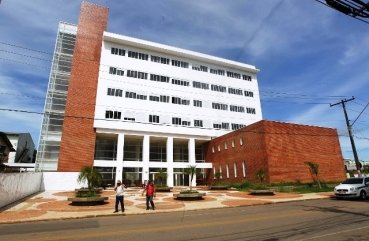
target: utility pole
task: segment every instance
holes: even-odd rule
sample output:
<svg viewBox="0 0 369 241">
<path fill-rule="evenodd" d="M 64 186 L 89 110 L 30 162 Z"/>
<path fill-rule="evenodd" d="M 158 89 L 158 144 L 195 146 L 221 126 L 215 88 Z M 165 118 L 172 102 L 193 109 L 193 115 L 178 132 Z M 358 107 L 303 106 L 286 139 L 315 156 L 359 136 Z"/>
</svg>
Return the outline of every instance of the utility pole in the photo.
<svg viewBox="0 0 369 241">
<path fill-rule="evenodd" d="M 348 99 L 340 100 L 342 101 L 334 104 L 330 104 L 330 107 L 340 104 L 342 104 L 346 121 L 346 123 L 348 130 L 349 135 L 352 148 L 355 161 L 357 172 L 358 170 L 360 175 L 361 165 L 361 164 L 358 157 L 354 140 L 352 133 L 352 126 L 349 121 L 345 105 L 345 103 L 351 101 L 355 99 L 353 96 L 352 98 L 347 100 Z"/>
</svg>

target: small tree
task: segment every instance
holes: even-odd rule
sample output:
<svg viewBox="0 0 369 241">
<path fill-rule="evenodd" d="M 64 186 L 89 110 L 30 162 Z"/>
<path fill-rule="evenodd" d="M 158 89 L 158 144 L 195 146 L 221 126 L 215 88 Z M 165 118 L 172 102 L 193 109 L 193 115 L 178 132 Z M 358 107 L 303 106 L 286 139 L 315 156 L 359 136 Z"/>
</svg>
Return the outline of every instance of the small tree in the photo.
<svg viewBox="0 0 369 241">
<path fill-rule="evenodd" d="M 216 172 L 214 175 L 215 178 L 218 185 L 220 183 L 220 179 L 222 175 L 222 173 L 220 172 Z"/>
<path fill-rule="evenodd" d="M 256 173 L 256 177 L 259 179 L 260 183 L 263 183 L 266 177 L 266 174 L 264 169 L 262 168 L 260 168 Z"/>
<path fill-rule="evenodd" d="M 77 181 L 80 183 L 85 182 L 87 181 L 88 189 L 90 194 L 94 194 L 95 193 L 94 190 L 95 187 L 99 187 L 101 184 L 103 179 L 101 173 L 96 169 L 90 166 L 84 166 L 81 170 L 78 177 Z"/>
<path fill-rule="evenodd" d="M 196 173 L 196 165 L 189 165 L 188 168 L 187 167 L 184 171 L 185 174 L 189 175 L 190 179 L 189 188 L 190 186 L 190 193 L 192 190 L 192 182 L 193 178 Z"/>
<path fill-rule="evenodd" d="M 159 172 L 155 174 L 155 179 L 159 181 L 160 182 L 160 186 L 163 186 L 163 181 L 167 178 L 167 174 L 164 170 L 163 172 L 163 168 L 162 170 L 161 168 Z"/>
<path fill-rule="evenodd" d="M 309 168 L 309 170 L 311 174 L 314 181 L 315 182 L 317 182 L 320 189 L 322 188 L 321 185 L 318 175 L 319 173 L 319 164 L 314 162 L 306 161 L 305 163 Z"/>
</svg>

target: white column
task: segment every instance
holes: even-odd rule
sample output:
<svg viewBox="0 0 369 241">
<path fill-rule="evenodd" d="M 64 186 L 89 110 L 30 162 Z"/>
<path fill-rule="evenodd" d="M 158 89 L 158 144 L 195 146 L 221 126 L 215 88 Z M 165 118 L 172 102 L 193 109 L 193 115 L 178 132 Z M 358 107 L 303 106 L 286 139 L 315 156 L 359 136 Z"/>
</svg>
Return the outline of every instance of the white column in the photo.
<svg viewBox="0 0 369 241">
<path fill-rule="evenodd" d="M 143 142 L 143 163 L 142 176 L 143 180 L 141 181 L 148 180 L 149 180 L 149 161 L 150 143 L 150 136 L 148 135 L 144 135 Z"/>
<path fill-rule="evenodd" d="M 173 137 L 168 137 L 167 140 L 166 147 L 167 165 L 167 185 L 168 187 L 172 187 L 174 186 L 173 173 Z"/>
<path fill-rule="evenodd" d="M 189 164 L 190 166 L 194 166 L 196 165 L 195 148 L 195 140 L 194 138 L 190 138 L 188 144 L 188 148 Z M 196 175 L 194 175 L 193 178 L 192 182 L 192 186 L 196 186 Z"/>
<path fill-rule="evenodd" d="M 117 151 L 117 157 L 115 164 L 116 169 L 116 173 L 115 184 L 118 180 L 122 180 L 123 168 L 123 163 L 124 145 L 124 134 L 118 134 Z"/>
</svg>

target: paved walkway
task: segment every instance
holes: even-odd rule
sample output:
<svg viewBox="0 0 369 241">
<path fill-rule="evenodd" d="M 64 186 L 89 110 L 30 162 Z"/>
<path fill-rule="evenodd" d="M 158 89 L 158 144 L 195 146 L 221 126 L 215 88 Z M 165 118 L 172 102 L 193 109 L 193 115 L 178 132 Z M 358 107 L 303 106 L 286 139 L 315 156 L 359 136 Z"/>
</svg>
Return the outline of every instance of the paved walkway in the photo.
<svg viewBox="0 0 369 241">
<path fill-rule="evenodd" d="M 74 192 L 68 191 L 46 191 L 25 199 L 18 203 L 11 205 L 0 211 L 0 223 L 9 223 L 73 218 L 77 218 L 112 215 L 123 215 L 146 214 L 160 212 L 183 211 L 218 208 L 267 204 L 282 202 L 327 198 L 333 193 L 311 193 L 307 194 L 277 193 L 272 196 L 253 196 L 246 192 L 241 192 L 234 190 L 225 190 L 214 191 L 198 188 L 199 191 L 207 193 L 203 200 L 189 201 L 180 201 L 173 198 L 173 193 L 179 192 L 181 188 L 176 188 L 171 192 L 165 193 L 158 192 L 154 201 L 156 206 L 156 210 L 146 210 L 145 199 L 142 195 L 142 189 L 134 188 L 127 188 L 125 195 L 125 213 L 113 213 L 115 202 L 115 193 L 112 189 L 103 191 L 102 196 L 108 196 L 109 198 L 105 204 L 94 206 L 77 206 L 71 205 L 66 198 L 74 196 Z"/>
</svg>

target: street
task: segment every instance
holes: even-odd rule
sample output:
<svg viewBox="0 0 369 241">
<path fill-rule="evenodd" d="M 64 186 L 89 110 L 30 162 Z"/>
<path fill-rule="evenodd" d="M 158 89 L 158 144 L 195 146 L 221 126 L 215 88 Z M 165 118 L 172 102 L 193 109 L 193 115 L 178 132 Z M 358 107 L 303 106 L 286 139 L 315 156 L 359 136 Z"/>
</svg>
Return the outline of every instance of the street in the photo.
<svg viewBox="0 0 369 241">
<path fill-rule="evenodd" d="M 0 240 L 114 240 L 128 240 L 132 241 L 143 240 L 157 241 L 170 240 L 176 241 L 195 240 L 207 241 L 214 240 L 262 240 L 266 241 L 291 240 L 369 240 L 369 201 L 323 199 L 317 200 L 293 202 L 265 205 L 195 211 L 190 211 L 163 213 L 156 213 L 144 215 L 129 215 L 53 221 L 35 222 L 15 224 L 6 224 L 0 225 Z"/>
</svg>

